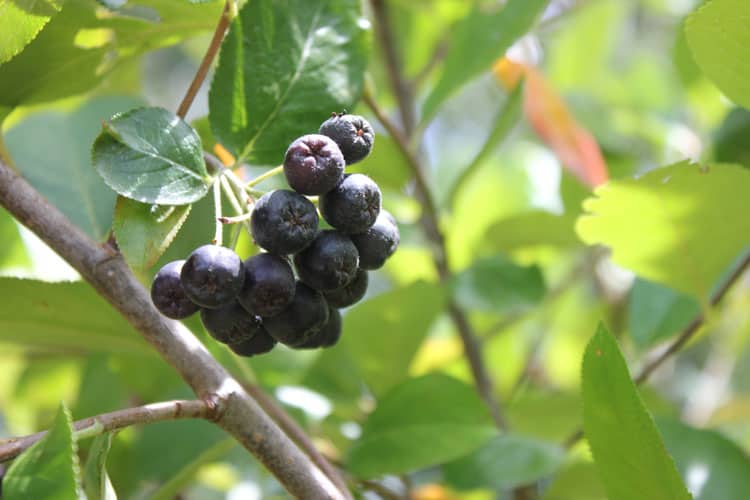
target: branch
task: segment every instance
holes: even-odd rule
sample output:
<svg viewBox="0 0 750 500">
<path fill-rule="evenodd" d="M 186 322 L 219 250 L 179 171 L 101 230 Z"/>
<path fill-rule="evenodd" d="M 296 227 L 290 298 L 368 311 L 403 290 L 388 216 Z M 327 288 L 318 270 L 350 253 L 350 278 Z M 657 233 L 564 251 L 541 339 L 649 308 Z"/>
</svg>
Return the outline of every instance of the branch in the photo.
<svg viewBox="0 0 750 500">
<path fill-rule="evenodd" d="M 216 401 L 192 400 L 175 400 L 136 407 L 107 413 L 77 421 L 73 423 L 73 428 L 80 438 L 90 437 L 134 425 L 181 419 L 204 419 L 211 420 L 215 419 L 221 404 Z M 46 435 L 48 431 L 44 431 L 27 436 L 0 441 L 0 462 L 13 459 Z"/>
<path fill-rule="evenodd" d="M 305 498 L 322 498 L 343 499 L 342 495 L 326 477 L 277 426 L 182 323 L 165 318 L 153 306 L 149 294 L 129 269 L 123 258 L 108 245 L 95 243 L 21 177 L 0 160 L 0 204 L 61 256 L 138 331 L 180 375 L 200 399 L 221 401 L 215 421 L 258 459 L 293 496 Z"/>
</svg>

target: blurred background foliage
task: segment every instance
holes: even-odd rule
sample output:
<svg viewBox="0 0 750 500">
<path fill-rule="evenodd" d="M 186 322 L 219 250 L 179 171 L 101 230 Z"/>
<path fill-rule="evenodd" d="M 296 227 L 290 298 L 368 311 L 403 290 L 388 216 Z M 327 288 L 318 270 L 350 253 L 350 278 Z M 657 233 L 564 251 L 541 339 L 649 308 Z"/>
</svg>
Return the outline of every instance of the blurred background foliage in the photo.
<svg viewBox="0 0 750 500">
<path fill-rule="evenodd" d="M 205 343 L 230 370 L 254 374 L 260 384 L 279 400 L 330 458 L 349 464 L 356 475 L 390 474 L 383 483 L 396 491 L 404 487 L 398 475 L 406 471 L 414 499 L 501 499 L 514 486 L 541 479 L 547 500 L 605 499 L 585 443 L 565 451 L 560 443 L 581 424 L 580 374 L 584 348 L 601 320 L 617 335 L 630 366 L 640 367 L 652 349 L 675 336 L 703 309 L 707 295 L 747 245 L 748 233 L 737 235 L 737 246 L 705 235 L 664 248 L 674 264 L 661 279 L 618 266 L 604 249 L 583 243 L 608 242 L 608 235 L 577 222 L 592 188 L 561 166 L 560 155 L 523 113 L 517 111 L 505 137 L 472 163 L 493 128 L 499 110 L 513 106 L 501 72 L 490 65 L 451 94 L 428 123 L 418 124 L 429 183 L 439 204 L 454 280 L 440 285 L 419 220 L 421 209 L 412 192 L 411 174 L 393 139 L 380 128 L 373 154 L 361 167 L 382 187 L 385 206 L 399 219 L 402 247 L 381 271 L 372 274 L 367 301 L 345 313 L 343 340 L 334 349 L 311 353 L 279 348 L 240 367 L 220 345 Z M 697 68 L 685 39 L 682 22 L 698 3 L 694 0 L 552 0 L 532 32 L 514 45 L 509 54 L 537 69 L 548 90 L 559 96 L 578 126 L 596 139 L 611 180 L 630 179 L 679 160 L 749 164 L 750 113 L 733 105 Z M 103 119 L 143 103 L 175 110 L 206 46 L 223 3 L 140 0 L 129 2 L 112 18 L 95 17 L 93 4 L 70 0 L 29 47 L 51 63 L 76 60 L 81 70 L 45 67 L 59 78 L 37 77 L 18 89 L 8 76 L 16 67 L 0 66 L 0 115 L 5 115 L 3 145 L 28 180 L 95 240 L 107 238 L 116 198 L 90 166 L 89 149 Z M 62 399 L 79 418 L 134 405 L 191 395 L 187 387 L 116 313 L 44 244 L 0 209 L 0 437 L 23 435 L 49 426 Z M 697 498 L 745 498 L 740 482 L 750 469 L 750 281 L 740 280 L 686 351 L 670 360 L 640 392 L 690 488 L 690 467 L 697 459 L 707 467 L 710 480 Z M 208 422 L 180 421 L 130 428 L 115 436 L 106 466 L 120 498 L 227 498 L 283 498 L 279 485 L 248 455 Z M 424 103 L 444 72 L 443 58 L 459 24 L 470 15 L 473 3 L 450 0 L 390 0 L 390 16 L 406 76 L 414 79 L 417 102 Z M 467 311 L 480 336 L 485 360 L 514 432 L 496 438 L 471 386 L 473 380 L 457 334 L 442 305 L 450 293 Z M 213 236 L 211 200 L 196 203 L 168 251 L 152 268 L 137 270 L 146 283 L 163 262 L 181 257 Z M 702 289 L 682 286 L 686 243 L 699 255 L 720 255 Z M 368 82 L 382 108 L 391 115 L 396 106 L 378 45 L 373 43 Z M 468 425 L 444 422 L 448 443 L 423 442 L 415 432 L 427 416 L 444 414 L 458 404 Z M 209 148 L 213 142 L 204 118 L 208 111 L 206 82 L 188 116 Z M 402 449 L 379 446 L 378 432 L 399 432 Z M 617 231 L 621 238 L 659 238 L 638 226 Z M 691 216 L 702 213 L 722 191 L 700 199 Z M 643 219 L 670 207 L 639 205 Z M 256 251 L 245 235 L 238 249 L 243 258 Z M 738 212 L 747 207 L 739 186 L 732 195 Z M 203 340 L 207 338 L 196 319 L 187 323 Z M 244 174 L 249 179 L 268 166 L 249 166 Z M 355 110 L 381 125 L 361 103 Z M 159 21 L 142 20 L 155 12 Z"/>
</svg>

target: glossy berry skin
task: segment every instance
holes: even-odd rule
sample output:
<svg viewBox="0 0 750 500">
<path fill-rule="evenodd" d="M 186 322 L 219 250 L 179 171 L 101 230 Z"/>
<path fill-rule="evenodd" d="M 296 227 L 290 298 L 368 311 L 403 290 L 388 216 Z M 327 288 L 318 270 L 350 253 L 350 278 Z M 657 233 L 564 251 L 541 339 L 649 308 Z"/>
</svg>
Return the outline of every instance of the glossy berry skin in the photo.
<svg viewBox="0 0 750 500">
<path fill-rule="evenodd" d="M 315 289 L 323 291 L 334 290 L 343 286 L 353 280 L 356 274 L 358 263 L 358 252 L 351 239 L 346 235 L 334 230 L 323 230 L 307 248 L 294 256 L 294 263 L 300 280 Z"/>
<path fill-rule="evenodd" d="M 330 347 L 336 344 L 341 337 L 342 329 L 342 322 L 340 313 L 337 309 L 329 307 L 329 318 L 327 322 L 304 343 L 296 347 L 299 348 L 313 348 Z"/>
<path fill-rule="evenodd" d="M 283 165 L 284 171 L 288 184 L 299 193 L 307 195 L 322 195 L 335 187 L 340 181 L 343 176 L 345 164 L 343 155 L 337 144 L 330 138 L 324 135 L 316 134 L 309 134 L 296 139 L 289 147 L 286 152 Z"/>
<path fill-rule="evenodd" d="M 216 308 L 232 303 L 243 286 L 245 276 L 242 261 L 234 251 L 225 247 L 214 245 L 203 245 L 192 252 L 181 269 L 181 282 L 187 296 L 195 303 L 205 308 Z"/>
<path fill-rule="evenodd" d="M 245 341 L 251 338 L 264 328 L 260 317 L 248 313 L 240 304 L 235 301 L 225 306 L 215 309 L 210 309 L 202 308 L 200 314 L 201 320 L 205 328 L 212 337 L 216 340 L 223 343 L 237 343 Z"/>
<path fill-rule="evenodd" d="M 367 120 L 358 115 L 344 114 L 335 114 L 320 126 L 319 133 L 327 136 L 331 138 L 337 143 L 343 154 L 347 165 L 355 163 L 366 157 L 370 152 L 374 143 L 374 130 Z"/>
<path fill-rule="evenodd" d="M 229 348 L 238 355 L 248 357 L 255 355 L 262 354 L 271 351 L 276 344 L 276 340 L 268 334 L 267 330 L 263 329 L 249 339 L 241 342 L 228 344 Z"/>
<path fill-rule="evenodd" d="M 356 173 L 346 175 L 338 185 L 319 199 L 319 207 L 324 219 L 333 227 L 346 234 L 362 233 L 374 224 L 381 209 L 381 193 L 377 184 L 370 178 L 363 174 Z"/>
<path fill-rule="evenodd" d="M 298 281 L 296 285 L 295 294 L 291 303 L 278 314 L 270 318 L 263 319 L 267 331 L 277 341 L 292 347 L 303 344 L 328 321 L 328 306 L 323 296 L 317 291 Z"/>
<path fill-rule="evenodd" d="M 151 288 L 151 294 L 152 302 L 159 311 L 166 316 L 173 319 L 183 319 L 188 317 L 198 311 L 199 306 L 192 302 L 185 293 L 180 280 L 180 272 L 186 260 L 179 260 L 170 262 L 163 266 L 157 273 L 153 281 Z"/>
<path fill-rule="evenodd" d="M 255 204 L 251 217 L 251 233 L 255 242 L 270 253 L 281 255 L 292 254 L 300 251 L 310 244 L 317 234 L 319 218 L 314 205 L 302 195 L 289 190 L 276 190 L 267 193 L 260 197 Z"/>
<path fill-rule="evenodd" d="M 251 257 L 244 261 L 245 276 L 244 285 L 237 297 L 238 302 L 249 312 L 261 316 L 270 317 L 282 311 L 291 301 L 294 295 L 295 287 L 295 279 L 292 268 L 285 258 L 275 255 L 266 253 L 262 253 Z"/>
<path fill-rule="evenodd" d="M 358 269 L 354 279 L 349 283 L 340 288 L 330 291 L 322 292 L 330 307 L 341 308 L 350 306 L 360 301 L 365 295 L 368 285 L 369 280 L 367 271 L 362 269 Z"/>
<path fill-rule="evenodd" d="M 387 259 L 393 254 L 398 246 L 400 239 L 399 231 L 395 220 L 391 214 L 382 209 L 374 225 L 363 233 L 351 235 L 351 239 L 358 250 L 359 254 L 359 267 L 362 269 L 373 270 L 382 267 Z"/>
</svg>

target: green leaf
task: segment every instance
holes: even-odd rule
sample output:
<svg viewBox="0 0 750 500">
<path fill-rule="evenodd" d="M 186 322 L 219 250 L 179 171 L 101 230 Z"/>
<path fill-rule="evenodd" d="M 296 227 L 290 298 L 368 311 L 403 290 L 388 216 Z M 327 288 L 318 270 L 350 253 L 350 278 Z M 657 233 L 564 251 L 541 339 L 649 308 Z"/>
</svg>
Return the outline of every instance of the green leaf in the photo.
<svg viewBox="0 0 750 500">
<path fill-rule="evenodd" d="M 129 265 L 135 270 L 140 273 L 144 272 L 154 264 L 172 242 L 190 212 L 191 205 L 167 206 L 145 204 L 119 196 L 115 208 L 113 227 L 119 248 Z"/>
<path fill-rule="evenodd" d="M 564 467 L 555 477 L 543 496 L 543 500 L 608 500 L 605 492 L 597 473 L 595 465 L 590 462 L 579 461 L 570 464 Z"/>
<path fill-rule="evenodd" d="M 363 173 L 371 177 L 382 187 L 388 187 L 397 190 L 401 190 L 411 177 L 411 170 L 404 156 L 392 137 L 380 133 L 376 139 L 376 144 L 365 160 L 346 167 L 347 173 Z"/>
<path fill-rule="evenodd" d="M 575 225 L 576 217 L 571 214 L 557 215 L 544 211 L 537 210 L 514 215 L 502 219 L 490 226 L 486 232 L 485 247 L 495 251 L 510 252 L 534 246 L 545 246 L 559 248 L 568 248 L 580 245 L 580 241 L 575 232 Z"/>
<path fill-rule="evenodd" d="M 83 476 L 83 486 L 88 500 L 118 500 L 106 470 L 106 459 L 112 444 L 113 433 L 107 432 L 96 437 L 92 444 L 84 467 Z"/>
<path fill-rule="evenodd" d="M 536 266 L 520 266 L 500 255 L 475 261 L 473 265 L 456 276 L 452 285 L 453 294 L 457 302 L 463 307 L 501 314 L 524 309 L 535 305 L 543 298 L 545 291 L 544 281 L 540 269 Z"/>
<path fill-rule="evenodd" d="M 135 330 L 102 298 L 87 284 L 82 282 L 62 283 L 52 283 L 11 278 L 0 278 L 0 287 L 3 291 L 3 299 L 0 303 L 0 341 L 30 346 L 41 346 L 53 349 L 73 349 L 87 351 L 138 353 L 151 355 L 152 351 Z"/>
<path fill-rule="evenodd" d="M 7 500 L 37 499 L 54 500 L 78 500 L 79 482 L 79 471 L 71 423 L 70 414 L 62 403 L 46 436 L 27 450 L 13 462 L 3 480 L 3 497 Z"/>
<path fill-rule="evenodd" d="M 107 184 L 119 194 L 143 203 L 170 205 L 179 205 L 191 203 L 205 196 L 212 181 L 206 170 L 200 137 L 188 124 L 172 113 L 162 108 L 139 108 L 113 117 L 93 144 L 92 158 L 94 165 Z"/>
<path fill-rule="evenodd" d="M 746 167 L 750 167 L 750 146 L 746 140 L 750 133 L 750 111 L 743 108 L 738 107 L 732 109 L 727 115 L 714 135 L 713 142 L 714 157 L 716 161 L 741 164 Z"/>
<path fill-rule="evenodd" d="M 47 23 L 61 8 L 62 0 L 0 0 L 0 64 L 4 63 L 23 50 L 26 45 L 33 40 Z"/>
<path fill-rule="evenodd" d="M 691 498 L 684 486 L 672 459 L 668 454 L 657 430 L 636 389 L 615 339 L 601 324 L 584 353 L 582 379 L 582 388 L 584 403 L 584 431 L 601 477 L 610 500 L 671 500 Z"/>
<path fill-rule="evenodd" d="M 221 49 L 218 66 L 213 79 L 209 95 L 210 118 L 213 131 L 220 142 L 236 155 L 238 161 L 248 160 L 255 164 L 275 165 L 281 163 L 286 148 L 298 136 L 315 132 L 331 112 L 351 109 L 361 92 L 368 51 L 367 22 L 360 17 L 359 0 L 329 0 L 312 2 L 307 0 L 256 0 L 246 3 L 233 23 Z"/>
<path fill-rule="evenodd" d="M 462 490 L 486 488 L 497 490 L 503 490 L 534 482 L 552 474 L 562 465 L 566 454 L 559 446 L 532 438 L 511 434 L 506 434 L 494 438 L 479 449 L 464 457 L 443 466 L 443 473 L 450 485 Z"/>
<path fill-rule="evenodd" d="M 750 46 L 750 32 L 747 28 L 747 21 L 750 16 L 750 4 L 745 0 L 711 0 L 698 7 L 685 21 L 685 30 L 687 41 L 696 62 L 706 76 L 710 78 L 724 94 L 738 104 L 750 108 L 750 61 L 747 56 L 746 47 Z"/>
<path fill-rule="evenodd" d="M 0 207 L 0 239 L 3 243 L 0 247 L 0 273 L 9 270 L 14 270 L 18 268 L 25 268 L 31 263 L 30 259 L 20 235 L 19 228 L 14 218 L 4 209 Z"/>
<path fill-rule="evenodd" d="M 350 451 L 348 461 L 351 472 L 358 476 L 367 478 L 383 474 L 398 474 L 441 463 L 461 456 L 475 449 L 497 434 L 487 409 L 472 387 L 456 379 L 440 374 L 432 374 L 408 380 L 393 389 L 380 400 L 375 410 L 365 421 L 360 439 L 354 443 Z"/>
<path fill-rule="evenodd" d="M 478 4 L 456 27 L 446 59 L 443 72 L 437 84 L 426 99 L 423 109 L 423 121 L 427 121 L 435 113 L 442 102 L 449 97 L 465 83 L 482 72 L 488 71 L 495 60 L 503 56 L 506 50 L 520 37 L 532 28 L 541 13 L 550 0 L 509 0 L 500 11 L 488 13 Z"/>
<path fill-rule="evenodd" d="M 700 312 L 700 305 L 691 297 L 677 292 L 667 287 L 642 279 L 638 278 L 631 289 L 628 310 L 628 322 L 630 334 L 639 347 L 645 347 L 657 341 L 668 337 L 684 329 Z"/>
<path fill-rule="evenodd" d="M 750 489 L 750 460 L 743 450 L 718 432 L 693 428 L 675 420 L 660 418 L 657 422 L 667 448 L 674 457 L 676 464 L 695 500 L 745 500 Z"/>
<path fill-rule="evenodd" d="M 654 170 L 637 179 L 616 180 L 596 189 L 595 196 L 584 201 L 584 211 L 589 213 L 580 218 L 577 225 L 577 233 L 589 245 L 600 243 L 612 247 L 613 261 L 647 279 L 661 283 L 704 300 L 727 267 L 747 248 L 750 231 L 750 218 L 745 216 L 746 208 L 745 198 L 750 190 L 750 171 L 735 165 L 719 164 L 703 167 L 682 162 Z"/>
</svg>

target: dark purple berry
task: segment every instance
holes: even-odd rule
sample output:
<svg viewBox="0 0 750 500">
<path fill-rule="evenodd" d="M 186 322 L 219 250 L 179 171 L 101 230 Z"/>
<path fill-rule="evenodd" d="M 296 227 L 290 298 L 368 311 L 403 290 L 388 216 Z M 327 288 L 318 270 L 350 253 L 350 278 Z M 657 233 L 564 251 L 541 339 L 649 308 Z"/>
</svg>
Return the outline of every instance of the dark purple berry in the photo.
<svg viewBox="0 0 750 500">
<path fill-rule="evenodd" d="M 290 264 L 282 257 L 266 253 L 262 253 L 249 258 L 244 262 L 245 276 L 244 285 L 237 298 L 238 302 L 250 313 L 266 317 L 270 317 L 278 313 L 292 301 L 295 289 L 295 278 Z"/>
<path fill-rule="evenodd" d="M 377 184 L 367 176 L 363 174 L 356 173 L 346 175 L 342 181 L 332 190 L 320 197 L 320 211 L 326 221 L 333 227 L 346 234 L 362 233 L 374 224 L 381 209 L 381 193 Z"/>
<path fill-rule="evenodd" d="M 265 329 L 261 329 L 258 333 L 249 339 L 238 343 L 229 344 L 229 348 L 235 353 L 241 356 L 249 357 L 254 355 L 261 354 L 271 351 L 277 342 L 273 337 L 271 337 Z"/>
<path fill-rule="evenodd" d="M 204 327 L 213 338 L 222 343 L 238 343 L 249 339 L 263 329 L 262 321 L 260 317 L 249 313 L 237 302 L 233 302 L 228 305 L 214 309 L 210 309 L 202 308 L 200 315 Z"/>
<path fill-rule="evenodd" d="M 327 136 L 333 139 L 338 145 L 343 154 L 347 165 L 352 164 L 361 160 L 369 154 L 374 144 L 374 132 L 372 126 L 362 116 L 347 114 L 335 114 L 320 126 L 319 133 Z"/>
<path fill-rule="evenodd" d="M 340 312 L 337 309 L 329 307 L 329 318 L 327 322 L 304 343 L 296 347 L 299 348 L 313 348 L 330 347 L 337 343 L 342 333 L 342 324 Z"/>
<path fill-rule="evenodd" d="M 398 246 L 400 239 L 398 227 L 395 220 L 391 214 L 382 209 L 375 223 L 375 224 L 363 233 L 351 235 L 351 239 L 355 245 L 359 253 L 359 267 L 362 269 L 373 270 L 382 267 L 387 259 L 393 254 Z"/>
<path fill-rule="evenodd" d="M 293 347 L 302 344 L 325 324 L 328 319 L 328 306 L 322 295 L 317 291 L 300 282 L 297 282 L 294 297 L 291 303 L 278 314 L 272 317 L 263 319 L 265 327 L 269 334 L 279 342 Z"/>
<path fill-rule="evenodd" d="M 181 282 L 187 296 L 195 303 L 206 308 L 217 308 L 229 304 L 234 301 L 244 282 L 245 275 L 242 262 L 238 255 L 229 248 L 215 245 L 205 245 L 194 250 L 183 266 L 181 272 Z"/>
<path fill-rule="evenodd" d="M 358 257 L 357 250 L 352 241 L 348 236 L 334 230 L 323 230 L 307 248 L 294 256 L 294 263 L 300 280 L 318 291 L 334 290 L 343 286 L 353 280 L 356 274 L 358 263 Z"/>
<path fill-rule="evenodd" d="M 360 301 L 365 295 L 368 285 L 369 280 L 367 270 L 358 269 L 354 279 L 349 283 L 340 288 L 330 291 L 322 292 L 330 306 L 338 308 L 348 307 Z"/>
<path fill-rule="evenodd" d="M 296 139 L 289 147 L 285 155 L 283 167 L 288 184 L 299 193 L 307 195 L 322 195 L 335 187 L 340 181 L 343 176 L 345 164 L 344 158 L 337 144 L 330 138 L 324 135 L 310 134 Z"/>
<path fill-rule="evenodd" d="M 180 272 L 186 260 L 179 260 L 170 262 L 163 266 L 157 273 L 153 281 L 151 288 L 151 294 L 152 302 L 159 311 L 166 316 L 173 319 L 183 319 L 188 317 L 198 311 L 199 307 L 188 298 L 183 288 L 180 278 Z"/>
<path fill-rule="evenodd" d="M 260 197 L 255 204 L 251 218 L 251 231 L 254 241 L 261 247 L 273 254 L 282 255 L 296 253 L 303 249 L 310 244 L 317 234 L 319 218 L 314 205 L 304 196 L 289 190 L 276 190 L 267 193 Z"/>
</svg>

